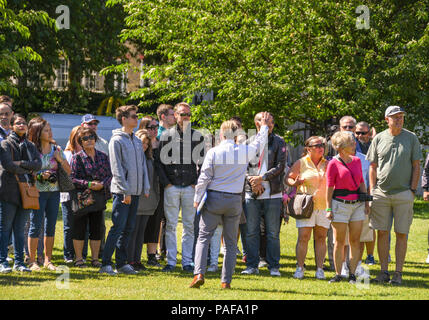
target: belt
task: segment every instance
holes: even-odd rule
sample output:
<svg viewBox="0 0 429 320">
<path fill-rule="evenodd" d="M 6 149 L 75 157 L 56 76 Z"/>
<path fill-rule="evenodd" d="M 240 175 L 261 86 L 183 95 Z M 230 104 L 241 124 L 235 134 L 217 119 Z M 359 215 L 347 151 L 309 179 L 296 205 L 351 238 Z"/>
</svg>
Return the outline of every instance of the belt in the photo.
<svg viewBox="0 0 429 320">
<path fill-rule="evenodd" d="M 345 199 L 336 198 L 334 197 L 333 199 L 339 202 L 347 204 L 354 204 L 359 202 L 359 200 L 343 200 Z"/>
<path fill-rule="evenodd" d="M 209 189 L 206 191 L 213 192 L 222 194 L 233 195 L 242 195 L 242 193 L 235 193 L 225 192 Z"/>
</svg>

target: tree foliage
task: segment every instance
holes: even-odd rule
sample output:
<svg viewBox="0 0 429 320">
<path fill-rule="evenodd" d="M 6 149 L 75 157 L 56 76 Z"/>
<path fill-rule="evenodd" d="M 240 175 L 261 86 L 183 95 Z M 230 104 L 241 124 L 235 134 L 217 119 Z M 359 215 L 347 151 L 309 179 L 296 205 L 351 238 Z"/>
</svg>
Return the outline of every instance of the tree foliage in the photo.
<svg viewBox="0 0 429 320">
<path fill-rule="evenodd" d="M 355 10 L 363 1 L 255 0 L 148 0 L 144 1 L 126 0 L 109 0 L 108 5 L 122 4 L 127 14 L 126 26 L 121 35 L 122 41 L 134 41 L 145 54 L 144 78 L 153 80 L 153 85 L 133 92 L 132 97 L 141 99 L 142 106 L 180 99 L 191 100 L 196 92 L 214 91 L 214 101 L 207 101 L 195 107 L 195 121 L 206 121 L 209 117 L 213 126 L 234 115 L 240 115 L 250 127 L 254 114 L 262 110 L 268 110 L 275 114 L 280 132 L 287 137 L 287 126 L 297 121 L 305 122 L 312 133 L 324 133 L 328 124 L 347 114 L 375 125 L 378 130 L 384 129 L 384 109 L 390 105 L 401 105 L 408 111 L 406 126 L 422 135 L 428 119 L 428 96 L 429 0 L 391 1 L 365 1 L 370 13 L 370 29 L 357 29 L 356 22 L 359 15 Z M 124 64 L 111 70 L 130 67 Z M 427 133 L 422 140 L 427 143 L 429 139 Z"/>
</svg>

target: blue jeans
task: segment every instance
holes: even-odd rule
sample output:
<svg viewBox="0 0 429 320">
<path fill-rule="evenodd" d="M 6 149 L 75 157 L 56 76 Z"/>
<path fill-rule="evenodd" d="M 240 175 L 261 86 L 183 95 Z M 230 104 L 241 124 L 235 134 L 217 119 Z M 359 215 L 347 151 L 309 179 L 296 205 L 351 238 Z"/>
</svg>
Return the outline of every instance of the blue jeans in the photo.
<svg viewBox="0 0 429 320">
<path fill-rule="evenodd" d="M 113 194 L 112 215 L 112 227 L 111 227 L 106 240 L 102 258 L 102 265 L 104 266 L 113 264 L 111 259 L 115 251 L 116 267 L 119 269 L 127 263 L 127 249 L 130 237 L 134 230 L 139 199 L 139 196 L 131 196 L 131 203 L 127 205 L 123 203 L 124 195 L 118 194 Z"/>
<path fill-rule="evenodd" d="M 30 210 L 24 209 L 20 206 L 15 205 L 11 203 L 1 201 L 0 204 L 0 265 L 8 266 L 7 258 L 9 239 L 13 230 L 14 235 L 13 240 L 14 249 L 15 265 L 20 266 L 24 265 L 24 227 L 29 215 Z"/>
<path fill-rule="evenodd" d="M 280 241 L 279 237 L 281 208 L 282 204 L 282 199 L 266 199 L 262 200 L 246 199 L 244 208 L 247 222 L 246 225 L 247 233 L 246 237 L 247 263 L 246 262 L 247 267 L 258 268 L 259 260 L 260 238 L 260 224 L 261 216 L 264 216 L 265 220 L 267 241 L 267 253 L 266 258 L 269 269 L 280 267 L 279 261 L 280 259 Z"/>
<path fill-rule="evenodd" d="M 43 217 L 45 216 L 45 237 L 55 237 L 55 229 L 59 208 L 60 198 L 60 194 L 58 190 L 53 192 L 40 192 L 39 202 L 40 206 L 40 210 L 32 210 L 30 214 L 30 223 L 29 238 L 38 238 L 41 230 L 43 221 Z M 45 213 L 45 215 L 42 214 Z"/>
<path fill-rule="evenodd" d="M 63 223 L 64 239 L 64 245 L 63 249 L 64 253 L 64 260 L 73 260 L 75 256 L 72 235 L 72 216 L 73 214 L 71 210 L 71 201 L 61 202 L 62 214 Z M 85 238 L 85 240 L 82 255 L 83 259 L 86 259 L 88 250 L 88 231 Z"/>
</svg>

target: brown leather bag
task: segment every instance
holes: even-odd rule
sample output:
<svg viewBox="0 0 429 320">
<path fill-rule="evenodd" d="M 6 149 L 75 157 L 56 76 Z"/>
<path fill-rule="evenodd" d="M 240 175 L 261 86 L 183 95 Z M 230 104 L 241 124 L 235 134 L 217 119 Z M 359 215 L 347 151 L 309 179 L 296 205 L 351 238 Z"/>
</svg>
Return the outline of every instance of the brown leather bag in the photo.
<svg viewBox="0 0 429 320">
<path fill-rule="evenodd" d="M 20 191 L 22 207 L 24 209 L 29 209 L 38 210 L 40 209 L 39 198 L 39 192 L 35 185 L 31 183 L 31 181 L 22 182 L 19 181 L 18 175 L 15 175 L 18 185 Z M 14 161 L 13 156 L 13 148 L 11 151 L 12 159 L 12 161 Z"/>
</svg>

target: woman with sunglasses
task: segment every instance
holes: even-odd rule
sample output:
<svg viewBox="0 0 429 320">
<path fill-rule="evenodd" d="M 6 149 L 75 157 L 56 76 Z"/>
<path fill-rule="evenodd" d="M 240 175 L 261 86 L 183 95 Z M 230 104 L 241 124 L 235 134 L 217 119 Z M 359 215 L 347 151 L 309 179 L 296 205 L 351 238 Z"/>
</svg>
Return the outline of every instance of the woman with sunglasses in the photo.
<svg viewBox="0 0 429 320">
<path fill-rule="evenodd" d="M 81 128 L 77 134 L 77 141 L 83 150 L 73 154 L 71 161 L 71 178 L 77 190 L 83 190 L 88 189 L 96 191 L 104 190 L 106 202 L 111 197 L 110 190 L 112 175 L 108 156 L 104 153 L 94 148 L 98 137 L 94 130 L 90 128 Z M 102 228 L 103 210 L 91 212 L 81 215 L 74 215 L 72 219 L 72 235 L 75 254 L 75 266 L 82 268 L 86 266 L 83 260 L 82 254 L 87 227 L 89 224 L 89 235 L 92 260 L 91 267 L 101 268 L 101 264 L 98 259 L 102 233 Z"/>
<path fill-rule="evenodd" d="M 296 246 L 297 266 L 294 278 L 301 279 L 304 277 L 304 265 L 308 248 L 308 243 L 311 237 L 312 231 L 315 242 L 315 257 L 317 269 L 316 274 L 316 279 L 325 279 L 323 268 L 324 259 L 326 254 L 326 239 L 328 230 L 330 226 L 330 220 L 326 218 L 325 212 L 326 206 L 326 178 L 325 174 L 327 166 L 327 162 L 324 158 L 325 144 L 325 138 L 317 136 L 312 136 L 305 141 L 305 150 L 302 158 L 295 162 L 288 172 L 285 181 L 289 186 L 297 187 L 297 193 L 313 194 L 314 207 L 314 211 L 309 219 L 304 219 L 296 220 L 296 226 L 298 229 L 298 238 Z"/>
<path fill-rule="evenodd" d="M 32 271 L 24 265 L 24 227 L 31 210 L 23 209 L 17 180 L 34 184 L 34 180 L 33 173 L 39 171 L 42 165 L 39 154 L 34 144 L 27 140 L 26 136 L 27 130 L 27 123 L 25 117 L 19 114 L 15 114 L 11 120 L 12 131 L 8 137 L 1 142 L 0 155 L 1 164 L 0 171 L 0 273 L 7 273 L 12 271 L 7 261 L 8 247 L 9 241 L 12 231 L 14 235 L 13 239 L 15 263 L 13 270 L 24 272 Z"/>
<path fill-rule="evenodd" d="M 51 261 L 54 242 L 55 230 L 59 208 L 60 196 L 58 181 L 58 171 L 60 164 L 68 175 L 70 172 L 70 167 L 63 152 L 60 147 L 56 145 L 52 135 L 52 131 L 49 123 L 41 117 L 31 119 L 28 125 L 28 139 L 35 144 L 40 154 L 42 165 L 41 170 L 37 172 L 36 179 L 36 186 L 40 193 L 39 201 L 40 205 L 40 210 L 33 210 L 30 214 L 30 226 L 28 242 L 29 254 L 29 267 L 34 271 L 41 270 L 35 260 L 36 251 L 38 246 L 38 239 L 42 226 L 44 220 L 45 222 L 45 228 L 44 240 L 45 252 L 44 267 L 54 272 L 56 268 Z"/>
</svg>

